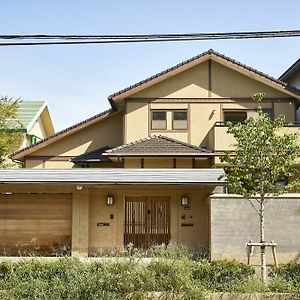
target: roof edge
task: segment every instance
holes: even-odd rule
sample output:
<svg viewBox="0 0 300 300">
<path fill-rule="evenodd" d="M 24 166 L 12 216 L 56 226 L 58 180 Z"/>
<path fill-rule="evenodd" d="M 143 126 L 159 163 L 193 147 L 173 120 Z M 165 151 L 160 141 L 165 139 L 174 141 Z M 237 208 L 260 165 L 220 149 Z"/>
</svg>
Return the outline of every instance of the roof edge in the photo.
<svg viewBox="0 0 300 300">
<path fill-rule="evenodd" d="M 294 74 L 294 73 L 297 69 L 299 67 L 300 69 L 300 58 L 294 62 L 278 79 L 282 81 L 284 81 Z"/>
<path fill-rule="evenodd" d="M 104 119 L 117 113 L 119 111 L 116 111 L 111 108 L 89 118 L 77 123 L 50 136 L 34 144 L 24 148 L 16 151 L 10 155 L 8 156 L 13 160 L 20 160 L 25 156 L 33 152 L 43 148 L 49 144 L 51 144 L 59 140 L 67 135 L 73 134 L 79 130 L 91 125 L 92 124 L 96 122 Z"/>
<path fill-rule="evenodd" d="M 261 79 L 269 81 L 273 85 L 275 85 L 274 88 L 279 88 L 282 92 L 295 94 L 295 96 L 299 96 L 300 100 L 300 93 L 298 89 L 294 89 L 286 84 L 285 82 L 275 78 L 254 68 L 248 66 L 242 63 L 211 49 L 180 63 L 174 66 L 164 70 L 156 74 L 134 84 L 115 93 L 110 95 L 108 99 L 111 104 L 114 103 L 139 91 L 137 89 L 145 85 L 145 88 L 149 87 L 161 80 L 165 79 L 171 76 L 173 71 L 179 70 L 189 65 L 193 66 L 198 60 L 203 59 L 207 59 L 211 58 L 220 59 L 225 61 L 230 62 L 237 67 L 253 74 L 261 78 Z"/>
</svg>

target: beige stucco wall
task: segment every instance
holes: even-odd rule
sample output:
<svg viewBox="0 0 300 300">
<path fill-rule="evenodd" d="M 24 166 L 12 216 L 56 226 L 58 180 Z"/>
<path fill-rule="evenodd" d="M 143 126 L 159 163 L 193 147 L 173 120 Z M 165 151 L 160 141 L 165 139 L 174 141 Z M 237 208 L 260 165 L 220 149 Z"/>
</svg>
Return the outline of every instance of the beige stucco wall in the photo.
<svg viewBox="0 0 300 300">
<path fill-rule="evenodd" d="M 262 92 L 266 94 L 266 97 L 288 97 L 287 95 L 277 90 L 249 77 L 216 62 L 212 61 L 212 97 L 248 97 L 254 93 Z"/>
<path fill-rule="evenodd" d="M 123 140 L 123 125 L 122 114 L 118 113 L 98 122 L 64 138 L 45 147 L 29 155 L 31 156 L 42 157 L 45 156 L 76 156 L 86 152 L 91 151 L 104 146 L 118 146 L 122 144 Z M 67 161 L 48 161 L 48 159 L 44 165 L 51 168 L 66 168 L 73 167 L 73 165 Z M 26 167 L 34 166 L 37 167 L 43 167 L 43 164 L 26 160 Z"/>
<path fill-rule="evenodd" d="M 121 112 L 117 114 L 109 117 L 83 129 L 58 141 L 58 142 L 52 144 L 45 148 L 35 152 L 34 155 L 53 155 L 57 156 L 59 155 L 72 156 L 79 155 L 85 152 L 91 151 L 98 148 L 106 146 L 119 146 L 122 142 L 122 117 Z"/>
<path fill-rule="evenodd" d="M 209 214 L 208 197 L 212 189 L 207 187 L 191 188 L 170 187 L 167 186 L 135 187 L 128 186 L 120 188 L 94 188 L 89 191 L 90 196 L 89 217 L 89 246 L 90 252 L 94 252 L 99 248 L 122 248 L 124 239 L 124 205 L 126 196 L 169 196 L 170 200 L 171 218 L 170 222 L 171 238 L 171 242 L 182 243 L 191 248 L 199 250 L 207 249 L 208 245 L 209 231 Z M 180 204 L 181 195 L 188 195 L 190 199 L 190 210 L 185 210 Z M 111 206 L 106 206 L 106 195 L 113 194 L 115 198 L 115 205 Z M 109 226 L 97 226 L 97 223 L 109 223 Z M 193 224 L 193 226 L 181 226 L 182 223 L 186 223 Z M 110 218 L 113 214 L 113 219 Z"/>
<path fill-rule="evenodd" d="M 165 98 L 188 98 L 190 97 L 195 98 L 204 97 L 208 97 L 208 61 L 201 64 L 183 72 L 172 77 L 159 83 L 158 83 L 151 87 L 137 93 L 129 97 L 132 98 L 158 97 Z"/>
<path fill-rule="evenodd" d="M 127 103 L 126 107 L 125 124 L 125 139 L 124 143 L 126 143 L 134 141 L 148 136 L 148 104 L 146 103 Z"/>
<path fill-rule="evenodd" d="M 293 102 L 284 102 L 280 103 L 275 103 L 274 106 L 274 117 L 279 117 L 277 116 L 284 115 L 285 117 L 285 122 L 288 123 L 292 122 L 293 124 L 296 120 L 295 119 L 295 106 Z"/>
</svg>

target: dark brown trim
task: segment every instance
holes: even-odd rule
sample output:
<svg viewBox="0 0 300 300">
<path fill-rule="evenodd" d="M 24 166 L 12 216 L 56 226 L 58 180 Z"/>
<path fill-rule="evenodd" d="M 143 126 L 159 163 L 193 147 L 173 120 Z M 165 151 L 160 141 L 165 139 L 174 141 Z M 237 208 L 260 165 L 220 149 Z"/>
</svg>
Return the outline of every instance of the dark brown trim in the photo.
<svg viewBox="0 0 300 300">
<path fill-rule="evenodd" d="M 144 168 L 144 158 L 141 158 L 141 168 Z"/>
<path fill-rule="evenodd" d="M 160 109 L 151 109 L 150 114 L 150 118 L 151 118 L 150 122 L 151 122 L 150 126 L 150 130 L 153 131 L 167 131 L 168 125 L 168 119 L 167 117 L 168 113 L 167 115 L 168 110 Z M 152 126 L 153 116 L 153 112 L 164 112 L 166 116 L 165 124 L 165 128 L 159 129 L 153 129 Z"/>
<path fill-rule="evenodd" d="M 188 143 L 191 143 L 191 123 L 192 125 L 191 118 L 191 106 L 189 102 L 188 104 Z"/>
<path fill-rule="evenodd" d="M 25 155 L 24 160 L 31 161 L 35 161 L 39 160 L 44 161 L 69 161 L 74 157 L 72 156 L 26 156 Z"/>
<path fill-rule="evenodd" d="M 218 98 L 214 97 L 210 98 L 206 97 L 202 97 L 200 98 L 130 98 L 129 101 L 131 102 L 135 102 L 144 103 L 142 102 L 151 103 L 166 103 L 170 104 L 181 103 L 215 103 L 219 104 L 222 103 L 234 103 L 239 102 L 250 103 L 254 103 L 254 101 L 249 97 L 230 97 Z M 261 102 L 264 103 L 268 103 L 273 102 L 277 103 L 284 102 L 293 102 L 298 103 L 298 100 L 294 98 L 281 98 L 277 97 L 275 98 L 266 98 Z"/>
<path fill-rule="evenodd" d="M 177 164 L 176 158 L 173 158 L 173 168 L 176 168 L 176 162 Z"/>
<path fill-rule="evenodd" d="M 220 107 L 220 118 L 221 122 L 224 122 L 224 116 L 223 109 L 223 105 L 221 102 Z"/>
<path fill-rule="evenodd" d="M 208 61 L 208 97 L 211 98 L 212 84 L 212 62 L 210 58 Z"/>
<path fill-rule="evenodd" d="M 123 123 L 123 143 L 126 144 L 127 142 L 127 104 L 126 102 L 124 110 Z"/>
<path fill-rule="evenodd" d="M 193 157 L 206 157 L 215 156 L 216 154 L 212 152 L 206 153 L 207 152 L 203 152 L 201 153 L 117 153 L 119 154 L 113 153 L 108 153 L 107 157 L 118 157 L 122 158 L 127 157 L 174 157 L 188 157 L 186 158 Z"/>
<path fill-rule="evenodd" d="M 189 127 L 189 120 L 188 122 L 189 117 L 188 113 L 188 109 L 181 109 L 173 110 L 172 108 L 171 112 L 172 118 L 172 131 L 176 130 L 181 131 L 188 131 Z M 186 123 L 186 128 L 180 129 L 174 129 L 174 112 L 182 112 L 186 113 L 186 118 L 187 116 Z"/>
<path fill-rule="evenodd" d="M 195 168 L 196 166 L 195 158 L 193 158 L 192 161 L 192 168 Z"/>
<path fill-rule="evenodd" d="M 151 130 L 151 125 L 152 119 L 151 108 L 150 103 L 147 104 L 148 108 L 148 136 L 150 136 Z"/>
<path fill-rule="evenodd" d="M 151 133 L 159 133 L 161 132 L 166 133 L 170 132 L 168 133 L 188 133 L 188 130 L 187 129 L 183 129 L 181 130 L 151 130 Z"/>
</svg>

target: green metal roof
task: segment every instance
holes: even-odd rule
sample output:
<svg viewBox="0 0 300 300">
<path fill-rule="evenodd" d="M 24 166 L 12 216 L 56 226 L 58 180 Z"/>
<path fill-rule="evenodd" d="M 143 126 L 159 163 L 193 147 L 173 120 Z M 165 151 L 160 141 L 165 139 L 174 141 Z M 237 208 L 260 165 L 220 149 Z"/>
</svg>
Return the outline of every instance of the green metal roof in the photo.
<svg viewBox="0 0 300 300">
<path fill-rule="evenodd" d="M 41 107 L 45 104 L 45 101 L 22 101 L 20 104 L 18 111 L 17 116 L 19 120 L 24 127 L 25 128 L 27 128 L 31 121 L 35 118 L 36 114 L 40 111 Z"/>
</svg>

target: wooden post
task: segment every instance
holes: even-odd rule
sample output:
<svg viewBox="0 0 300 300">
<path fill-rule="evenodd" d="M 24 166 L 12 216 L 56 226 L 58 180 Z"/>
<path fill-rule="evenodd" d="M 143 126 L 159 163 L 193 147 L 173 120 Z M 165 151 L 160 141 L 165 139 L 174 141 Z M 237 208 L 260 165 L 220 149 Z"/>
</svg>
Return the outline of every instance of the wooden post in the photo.
<svg viewBox="0 0 300 300">
<path fill-rule="evenodd" d="M 277 269 L 278 267 L 278 262 L 276 250 L 276 244 L 272 241 L 270 242 L 274 244 L 272 247 L 272 251 L 274 262 Z"/>
<path fill-rule="evenodd" d="M 252 264 L 251 263 L 251 256 L 253 255 L 253 251 L 255 246 L 260 247 L 262 246 L 267 247 L 271 247 L 273 257 L 275 266 L 278 267 L 278 262 L 276 249 L 277 245 L 278 244 L 273 241 L 268 242 L 270 243 L 254 243 L 250 240 L 246 245 L 247 245 L 248 251 L 247 255 L 248 265 Z"/>
</svg>

